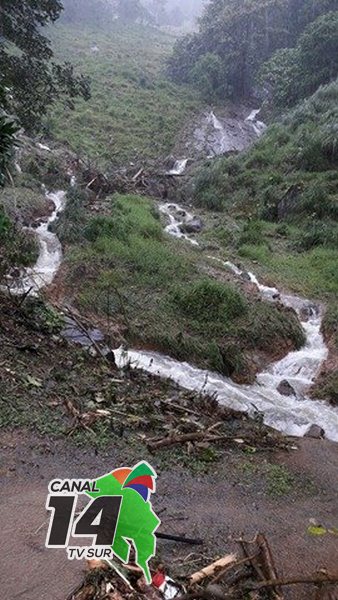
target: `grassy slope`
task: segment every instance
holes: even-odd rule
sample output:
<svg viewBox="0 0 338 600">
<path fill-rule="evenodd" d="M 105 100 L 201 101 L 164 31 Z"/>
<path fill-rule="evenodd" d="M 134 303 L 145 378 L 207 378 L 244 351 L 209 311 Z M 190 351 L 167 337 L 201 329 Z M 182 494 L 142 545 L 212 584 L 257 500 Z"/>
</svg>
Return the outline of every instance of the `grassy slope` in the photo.
<svg viewBox="0 0 338 600">
<path fill-rule="evenodd" d="M 298 292 L 321 299 L 329 299 L 338 292 L 338 280 L 335 276 L 335 267 L 338 254 L 338 198 L 337 194 L 338 178 L 338 150 L 336 144 L 336 124 L 338 117 L 338 82 L 325 87 L 278 123 L 270 127 L 264 137 L 246 154 L 236 158 L 215 160 L 199 172 L 196 180 L 195 203 L 207 208 L 216 197 L 220 210 L 232 215 L 241 223 L 251 220 L 261 220 L 235 237 L 226 231 L 227 217 L 220 216 L 219 224 L 224 226 L 223 238 L 225 247 L 232 244 L 242 257 L 259 262 L 275 283 L 284 284 Z M 277 216 L 278 205 L 283 197 L 290 198 L 290 206 L 283 218 Z"/>
<path fill-rule="evenodd" d="M 219 282 L 209 276 L 201 275 L 199 265 L 201 258 L 200 250 L 185 243 L 181 243 L 163 234 L 163 227 L 150 201 L 136 196 L 116 196 L 112 199 L 107 199 L 101 209 L 106 214 L 96 217 L 84 216 L 84 207 L 77 192 L 73 191 L 58 227 L 59 234 L 64 243 L 71 243 L 66 260 L 66 282 L 68 295 L 72 294 L 82 312 L 99 314 L 106 324 L 119 322 L 129 343 L 160 349 L 182 360 L 188 360 L 243 380 L 252 380 L 256 368 L 252 363 L 253 355 L 258 353 L 270 357 L 272 348 L 279 348 L 281 353 L 291 347 L 298 347 L 305 341 L 295 316 L 268 303 L 257 302 L 245 296 L 239 286 Z"/>
<path fill-rule="evenodd" d="M 150 28 L 113 28 L 107 32 L 78 29 L 68 26 L 57 26 L 50 31 L 57 57 L 62 60 L 70 60 L 84 74 L 90 77 L 92 84 L 92 98 L 88 102 L 76 101 L 76 110 L 70 111 L 60 105 L 54 108 L 48 120 L 49 131 L 61 141 L 67 143 L 83 157 L 87 156 L 107 166 L 113 163 L 118 164 L 139 158 L 155 158 L 170 152 L 175 137 L 184 121 L 200 106 L 195 93 L 187 87 L 174 85 L 162 76 L 165 59 L 170 53 L 175 40 L 173 36 Z M 99 52 L 92 52 L 91 48 L 97 44 Z"/>
<path fill-rule="evenodd" d="M 338 115 L 338 81 L 319 90 L 316 94 L 269 128 L 264 137 L 244 155 L 236 158 L 224 158 L 209 164 L 198 173 L 196 180 L 195 203 L 207 209 L 212 206 L 216 197 L 220 211 L 217 226 L 205 234 L 219 244 L 221 253 L 239 257 L 242 262 L 270 282 L 308 297 L 327 302 L 330 314 L 337 315 L 338 277 L 337 273 L 338 255 L 338 188 L 336 130 Z M 330 319 L 331 325 L 325 332 L 328 338 L 333 335 L 337 327 L 337 319 Z M 284 215 L 279 211 L 283 197 L 288 205 Z M 336 401 L 332 385 L 332 394 L 325 390 L 325 397 Z M 236 222 L 236 226 L 231 226 L 230 214 Z"/>
</svg>

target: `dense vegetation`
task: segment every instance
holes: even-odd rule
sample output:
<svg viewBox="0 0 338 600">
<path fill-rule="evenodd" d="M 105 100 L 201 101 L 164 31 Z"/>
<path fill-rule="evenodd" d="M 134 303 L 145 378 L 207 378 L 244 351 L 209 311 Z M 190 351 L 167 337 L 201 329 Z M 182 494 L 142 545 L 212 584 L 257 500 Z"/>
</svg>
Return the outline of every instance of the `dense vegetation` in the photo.
<svg viewBox="0 0 338 600">
<path fill-rule="evenodd" d="M 211 244 L 219 258 L 233 258 L 273 283 L 328 302 L 330 307 L 325 323 L 331 336 L 336 310 L 332 299 L 337 290 L 336 268 L 338 231 L 337 220 L 337 154 L 338 82 L 331 82 L 269 127 L 262 140 L 240 157 L 222 158 L 203 165 L 192 185 L 194 202 L 205 214 L 206 225 L 199 249 L 166 237 L 157 211 L 150 201 L 138 196 L 95 197 L 84 190 L 89 181 L 81 181 L 82 163 L 48 148 L 41 164 L 32 151 L 21 152 L 22 175 L 8 169 L 16 125 L 5 114 L 0 121 L 3 170 L 15 179 L 16 189 L 7 187 L 0 195 L 1 277 L 14 265 L 30 264 L 37 254 L 34 239 L 23 234 L 21 224 L 38 220 L 48 209 L 37 186 L 43 181 L 53 188 L 60 174 L 69 181 L 69 164 L 78 164 L 78 186 L 69 191 L 68 204 L 57 229 L 66 250 L 64 290 L 83 313 L 93 314 L 128 343 L 159 349 L 179 359 L 190 361 L 242 381 L 253 381 L 255 373 L 272 360 L 304 344 L 304 334 L 294 313 L 272 303 L 261 302 L 249 284 L 216 271 L 210 257 L 203 254 L 203 240 Z M 32 61 L 31 85 L 9 79 L 10 69 L 2 83 L 3 106 L 8 109 L 10 96 L 5 85 L 13 91 L 11 108 L 31 130 L 43 123 L 44 135 L 78 153 L 92 167 L 116 173 L 116 166 L 162 160 L 173 149 L 175 137 L 184 122 L 203 106 L 190 84 L 196 85 L 208 100 L 249 97 L 260 80 L 275 108 L 292 105 L 337 75 L 337 1 L 325 0 L 319 4 L 308 0 L 211 0 L 201 20 L 199 32 L 179 41 L 170 63 L 170 72 L 180 85 L 167 80 L 162 70 L 174 44 L 174 35 L 156 29 L 165 2 L 148 2 L 146 9 L 136 0 L 114 3 L 118 22 L 113 24 L 112 4 L 98 0 L 99 17 L 91 20 L 92 6 L 87 1 L 68 0 L 63 24 L 49 29 L 50 45 L 38 26 L 53 22 L 60 15 L 60 4 L 54 0 L 36 4 L 43 12 L 33 12 L 35 27 L 23 42 L 25 22 L 12 3 L 18 26 L 15 31 L 16 48 L 2 47 L 2 58 L 13 66 L 16 61 Z M 75 78 L 70 62 L 92 81 L 92 97 L 87 103 L 86 78 Z M 72 113 L 62 100 L 65 91 L 68 98 L 78 94 L 85 96 L 72 103 Z M 91 25 L 74 25 L 80 12 Z M 207 210 L 218 211 L 218 216 L 208 221 Z M 8 25 L 7 39 L 15 44 L 15 38 Z M 22 101 L 20 92 L 25 84 L 29 92 Z M 331 396 L 331 382 L 326 384 L 325 398 Z M 51 111 L 45 107 L 58 98 Z"/>
<path fill-rule="evenodd" d="M 337 131 L 338 109 L 338 80 L 322 88 L 268 128 L 261 140 L 242 156 L 218 159 L 201 168 L 194 182 L 194 198 L 197 205 L 203 208 L 220 211 L 217 227 L 208 235 L 220 245 L 223 252 L 239 255 L 245 265 L 280 287 L 285 286 L 304 296 L 326 300 L 329 305 L 325 333 L 328 340 L 335 335 L 337 314 L 335 300 L 338 293 L 337 265 L 338 261 L 338 174 Z M 315 392 L 317 397 L 321 396 L 336 403 L 336 391 L 337 371 L 330 371 Z M 236 227 L 231 223 L 230 214 L 236 221 Z"/>
<path fill-rule="evenodd" d="M 1 100 L 0 107 L 13 113 L 19 118 L 21 124 L 28 130 L 36 129 L 39 125 L 41 116 L 45 114 L 48 106 L 58 97 L 63 96 L 71 107 L 74 97 L 81 95 L 88 99 L 89 92 L 88 83 L 82 76 L 76 76 L 70 63 L 60 64 L 52 61 L 53 55 L 49 41 L 43 34 L 43 27 L 56 21 L 61 14 L 62 4 L 57 0 L 46 0 L 39 2 L 32 0 L 9 0 L 1 3 L 0 10 L 1 28 L 0 51 L 0 84 L 5 92 L 0 96 Z"/>
<path fill-rule="evenodd" d="M 320 85 L 330 82 L 338 75 L 338 12 L 330 12 L 313 21 L 304 31 L 295 47 L 277 51 L 269 61 L 262 66 L 260 77 L 261 85 L 268 91 L 270 100 L 274 107 L 278 108 L 292 105 L 315 92 Z"/>
<path fill-rule="evenodd" d="M 285 48 L 293 48 L 297 43 L 306 26 L 322 15 L 338 9 L 338 0 L 322 0 L 318 3 L 311 0 L 212 0 L 207 4 L 200 22 L 199 31 L 178 40 L 174 53 L 169 62 L 169 73 L 176 82 L 193 82 L 202 92 L 205 97 L 210 99 L 227 97 L 238 98 L 248 97 L 255 93 L 262 94 L 257 88 L 257 77 L 265 62 L 271 58 L 278 49 Z M 336 29 L 331 26 L 329 17 L 327 22 L 318 21 L 313 29 L 309 29 L 301 42 L 301 47 L 310 49 L 307 60 L 325 73 L 316 74 L 318 84 L 337 74 L 337 59 L 336 44 L 325 38 L 332 36 L 336 39 Z M 286 55 L 290 61 L 285 69 L 291 69 L 293 63 L 289 54 L 279 54 L 275 60 L 281 62 L 281 55 L 285 64 Z M 324 55 L 330 55 L 330 65 L 325 65 L 326 59 L 321 54 L 325 48 Z M 312 83 L 307 82 L 309 90 L 316 82 L 313 76 Z M 312 54 L 317 55 L 314 64 Z M 325 64 L 320 64 L 321 58 Z"/>
</svg>

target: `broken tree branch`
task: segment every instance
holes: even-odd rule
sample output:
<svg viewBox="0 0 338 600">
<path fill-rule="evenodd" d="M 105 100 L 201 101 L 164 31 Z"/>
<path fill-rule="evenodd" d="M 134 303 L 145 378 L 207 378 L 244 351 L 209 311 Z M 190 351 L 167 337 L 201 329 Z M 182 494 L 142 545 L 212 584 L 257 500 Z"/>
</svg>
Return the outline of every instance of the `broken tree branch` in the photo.
<svg viewBox="0 0 338 600">
<path fill-rule="evenodd" d="M 213 584 L 217 583 L 223 579 L 223 578 L 230 569 L 233 569 L 247 563 L 251 563 L 252 560 L 257 557 L 257 553 L 253 555 L 249 556 L 229 565 L 228 565 L 223 569 L 211 580 L 211 584 Z"/>
<path fill-rule="evenodd" d="M 210 433 L 207 429 L 206 431 L 190 433 L 177 436 L 175 435 L 156 441 L 147 440 L 147 445 L 148 449 L 152 451 L 161 448 L 167 447 L 178 444 L 183 444 L 187 442 L 199 441 L 212 442 L 217 442 L 222 441 L 230 443 L 240 444 L 244 444 L 246 442 L 242 439 L 224 435 L 210 435 Z"/>
<path fill-rule="evenodd" d="M 190 584 L 195 584 L 199 583 L 206 578 L 214 575 L 217 569 L 226 567 L 236 562 L 237 556 L 233 554 L 229 554 L 216 561 L 205 567 L 199 571 L 191 575 L 189 579 Z"/>
</svg>

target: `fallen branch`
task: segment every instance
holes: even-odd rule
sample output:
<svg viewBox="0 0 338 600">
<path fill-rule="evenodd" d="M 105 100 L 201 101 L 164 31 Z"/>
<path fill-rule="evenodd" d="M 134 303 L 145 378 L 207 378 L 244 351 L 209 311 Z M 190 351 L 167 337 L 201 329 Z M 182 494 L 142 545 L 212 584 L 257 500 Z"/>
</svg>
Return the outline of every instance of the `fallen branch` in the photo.
<svg viewBox="0 0 338 600">
<path fill-rule="evenodd" d="M 137 180 L 142 174 L 144 170 L 143 166 L 142 168 L 140 168 L 138 172 L 133 176 L 132 181 L 136 182 Z"/>
<path fill-rule="evenodd" d="M 190 576 L 189 580 L 191 584 L 195 584 L 199 583 L 205 579 L 205 578 L 210 577 L 214 575 L 217 569 L 226 567 L 236 562 L 237 556 L 233 554 L 229 554 L 216 561 L 205 567 L 199 571 Z"/>
<path fill-rule="evenodd" d="M 251 561 L 257 557 L 257 553 L 253 555 L 249 556 L 242 559 L 234 563 L 228 565 L 223 569 L 212 579 L 210 583 L 213 584 L 217 583 L 223 579 L 223 578 L 230 569 L 234 569 L 242 565 L 247 563 L 251 563 Z"/>
<path fill-rule="evenodd" d="M 271 581 L 279 579 L 275 564 L 271 550 L 268 542 L 266 538 L 263 534 L 259 533 L 256 537 L 256 542 L 260 552 L 260 557 L 259 561 L 266 578 Z M 273 592 L 276 600 L 283 600 L 283 596 L 282 592 L 278 589 L 274 587 Z"/>
<path fill-rule="evenodd" d="M 158 539 L 161 539 L 171 541 L 175 541 L 180 543 L 184 543 L 194 545 L 203 545 L 204 541 L 198 538 L 188 538 L 183 536 L 179 536 L 168 534 L 167 534 L 156 532 L 155 534 Z"/>
<path fill-rule="evenodd" d="M 177 436 L 171 436 L 156 441 L 148 440 L 147 442 L 147 446 L 150 451 L 156 450 L 160 448 L 168 447 L 173 445 L 182 444 L 189 442 L 199 441 L 210 442 L 217 442 L 222 441 L 230 443 L 241 444 L 247 443 L 242 439 L 241 439 L 224 435 L 215 435 L 211 436 L 208 431 L 190 433 Z"/>
<path fill-rule="evenodd" d="M 285 586 L 303 584 L 313 584 L 338 583 L 338 575 L 330 575 L 329 573 L 325 574 L 323 573 L 316 576 L 301 576 L 284 580 L 280 579 L 276 579 L 272 580 L 259 582 L 255 584 L 250 584 L 248 587 L 252 590 L 257 590 L 265 588 L 272 588 L 281 586 Z"/>
<path fill-rule="evenodd" d="M 201 412 L 199 412 L 171 401 L 170 400 L 160 399 L 161 404 L 164 404 L 168 406 L 181 411 L 182 412 L 196 416 L 201 417 Z"/>
</svg>

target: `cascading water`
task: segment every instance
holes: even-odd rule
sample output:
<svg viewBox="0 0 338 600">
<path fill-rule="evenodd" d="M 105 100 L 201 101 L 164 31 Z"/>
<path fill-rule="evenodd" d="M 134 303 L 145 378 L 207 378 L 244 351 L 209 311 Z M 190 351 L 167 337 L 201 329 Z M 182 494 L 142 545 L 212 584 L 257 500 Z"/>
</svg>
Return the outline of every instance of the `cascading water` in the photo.
<svg viewBox="0 0 338 600">
<path fill-rule="evenodd" d="M 321 401 L 311 399 L 306 395 L 328 353 L 321 332 L 321 312 L 309 302 L 296 296 L 280 294 L 277 289 L 262 285 L 252 273 L 248 273 L 249 278 L 259 289 L 264 299 L 271 301 L 277 300 L 295 309 L 299 315 L 305 331 L 307 340 L 305 347 L 296 352 L 292 352 L 257 376 L 257 381 L 252 385 L 240 385 L 216 373 L 197 368 L 187 363 L 183 363 L 155 352 L 118 349 L 114 353 L 117 364 L 121 367 L 127 363 L 134 367 L 162 377 L 171 379 L 188 389 L 216 395 L 219 402 L 232 408 L 250 413 L 262 412 L 266 424 L 286 434 L 298 436 L 303 436 L 311 425 L 317 424 L 325 430 L 327 438 L 338 442 L 338 410 Z M 62 258 L 62 248 L 57 236 L 48 230 L 49 224 L 54 221 L 65 204 L 65 192 L 61 191 L 47 194 L 47 198 L 53 201 L 55 207 L 47 222 L 36 229 L 41 251 L 35 266 L 26 271 L 20 280 L 9 281 L 8 286 L 13 293 L 21 294 L 30 291 L 36 294 L 41 288 L 51 283 L 59 268 Z M 171 223 L 165 228 L 168 234 L 185 239 L 192 243 L 198 243 L 181 232 L 180 225 L 187 219 L 191 219 L 191 215 L 177 205 L 167 204 L 160 207 L 161 212 L 169 217 Z M 277 390 L 279 383 L 285 379 L 292 385 L 295 391 L 295 396 L 283 396 Z M 237 266 L 214 257 L 208 257 L 228 267 L 239 277 L 244 274 Z"/>
<path fill-rule="evenodd" d="M 46 199 L 52 201 L 54 205 L 54 209 L 48 220 L 35 229 L 31 228 L 26 228 L 26 230 L 34 232 L 38 238 L 39 246 L 39 256 L 34 266 L 25 270 L 23 274 L 18 278 L 7 278 L 7 284 L 6 288 L 13 294 L 23 294 L 27 293 L 36 294 L 39 290 L 48 285 L 52 282 L 62 262 L 62 247 L 57 235 L 49 231 L 49 225 L 56 219 L 59 212 L 64 208 L 66 192 L 61 191 L 46 193 Z"/>
<path fill-rule="evenodd" d="M 169 234 L 177 238 L 182 238 L 189 242 L 193 245 L 198 246 L 198 242 L 194 239 L 190 237 L 182 231 L 182 228 L 187 221 L 191 221 L 193 218 L 193 216 L 185 210 L 181 208 L 176 204 L 171 203 L 167 203 L 159 206 L 160 212 L 169 220 L 169 224 L 165 227 L 165 231 Z"/>
<path fill-rule="evenodd" d="M 189 159 L 181 159 L 176 161 L 173 167 L 173 168 L 168 171 L 167 175 L 178 176 L 183 174 L 184 173 Z"/>
<path fill-rule="evenodd" d="M 183 363 L 155 352 L 118 349 L 115 353 L 116 361 L 121 367 L 129 362 L 132 366 L 162 377 L 171 379 L 188 389 L 216 395 L 219 402 L 234 409 L 251 413 L 262 412 L 266 424 L 288 435 L 303 436 L 312 424 L 317 424 L 325 430 L 327 438 L 338 442 L 338 410 L 321 401 L 313 400 L 306 395 L 328 353 L 321 332 L 321 312 L 308 301 L 296 296 L 280 294 L 277 289 L 262 285 L 252 273 L 248 273 L 250 279 L 258 288 L 265 300 L 272 301 L 278 300 L 287 306 L 294 308 L 301 319 L 306 335 L 306 345 L 300 351 L 292 352 L 257 376 L 257 381 L 252 385 L 238 385 L 230 379 L 213 372 L 197 368 L 187 363 Z M 279 393 L 277 387 L 285 378 L 294 388 L 295 396 L 284 396 Z M 213 257 L 208 258 L 220 262 L 240 277 L 243 273 L 237 266 Z M 169 234 L 178 237 L 172 224 L 166 229 Z M 176 213 L 181 209 L 175 204 Z M 176 218 L 176 225 L 180 222 Z"/>
<path fill-rule="evenodd" d="M 252 124 L 252 126 L 254 130 L 258 137 L 262 135 L 266 129 L 266 127 L 265 123 L 257 119 L 257 117 L 261 111 L 261 109 L 254 109 L 247 118 L 246 121 Z"/>
</svg>

